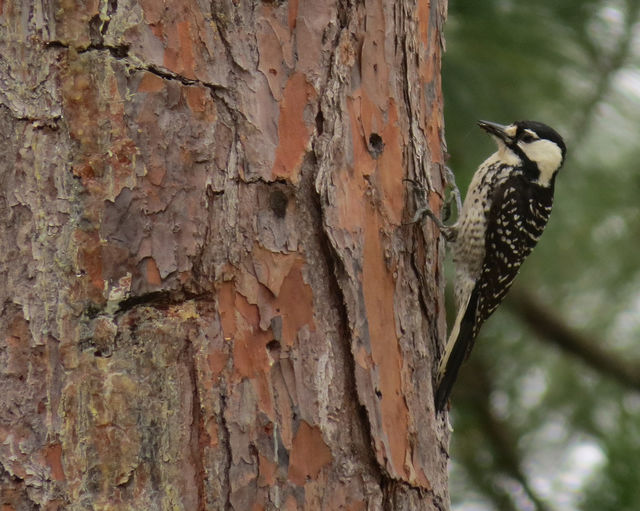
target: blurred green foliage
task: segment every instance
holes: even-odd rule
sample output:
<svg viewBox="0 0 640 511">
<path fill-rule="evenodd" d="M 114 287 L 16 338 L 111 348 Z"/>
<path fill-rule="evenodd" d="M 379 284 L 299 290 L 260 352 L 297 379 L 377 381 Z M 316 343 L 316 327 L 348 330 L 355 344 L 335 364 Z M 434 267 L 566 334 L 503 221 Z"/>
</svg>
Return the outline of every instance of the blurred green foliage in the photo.
<svg viewBox="0 0 640 511">
<path fill-rule="evenodd" d="M 478 164 L 494 150 L 493 142 L 474 125 L 479 118 L 504 123 L 522 119 L 540 120 L 556 128 L 567 140 L 568 157 L 556 183 L 556 200 L 551 219 L 538 247 L 525 264 L 513 290 L 531 294 L 573 328 L 583 331 L 623 362 L 640 368 L 640 229 L 640 0 L 613 1 L 577 0 L 524 2 L 515 0 L 450 0 L 448 21 L 445 30 L 447 45 L 443 68 L 446 132 L 451 165 L 463 193 Z M 509 308 L 508 301 L 482 329 L 470 361 L 465 366 L 453 394 L 452 493 L 454 508 L 465 511 L 514 509 L 607 511 L 640 510 L 640 396 L 581 361 L 539 340 Z M 483 408 L 479 392 L 491 395 Z"/>
</svg>

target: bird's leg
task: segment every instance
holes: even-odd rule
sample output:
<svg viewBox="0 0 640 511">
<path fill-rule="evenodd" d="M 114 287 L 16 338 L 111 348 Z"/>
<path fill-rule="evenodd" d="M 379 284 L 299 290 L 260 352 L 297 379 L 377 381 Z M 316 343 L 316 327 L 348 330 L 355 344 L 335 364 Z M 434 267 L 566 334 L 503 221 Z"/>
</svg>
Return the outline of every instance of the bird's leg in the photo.
<svg viewBox="0 0 640 511">
<path fill-rule="evenodd" d="M 423 221 L 427 217 L 431 218 L 438 228 L 446 241 L 451 242 L 455 241 L 457 234 L 457 225 L 455 224 L 449 226 L 444 224 L 442 220 L 432 211 L 429 205 L 427 196 L 428 192 L 426 188 L 415 180 L 409 179 L 403 179 L 412 185 L 416 199 L 416 211 L 413 217 L 408 223 L 414 223 L 418 221 Z M 454 196 L 457 192 L 453 192 Z M 446 202 L 450 203 L 450 199 Z"/>
<path fill-rule="evenodd" d="M 454 199 L 454 195 L 452 191 L 448 196 L 445 197 L 441 211 L 442 222 L 446 222 L 450 219 L 452 211 L 452 203 Z"/>
<path fill-rule="evenodd" d="M 445 176 L 447 184 L 450 186 L 451 191 L 451 195 L 455 198 L 456 204 L 457 214 L 459 215 L 462 209 L 462 201 L 460 192 L 458 188 L 455 180 L 455 176 L 451 168 L 445 165 Z"/>
</svg>

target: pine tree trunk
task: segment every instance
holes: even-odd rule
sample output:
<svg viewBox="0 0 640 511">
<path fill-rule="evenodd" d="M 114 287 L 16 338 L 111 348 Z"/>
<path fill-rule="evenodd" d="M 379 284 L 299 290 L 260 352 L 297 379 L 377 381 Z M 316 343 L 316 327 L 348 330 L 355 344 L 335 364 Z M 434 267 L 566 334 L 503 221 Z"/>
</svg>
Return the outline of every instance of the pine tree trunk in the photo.
<svg viewBox="0 0 640 511">
<path fill-rule="evenodd" d="M 432 374 L 444 329 L 442 243 L 432 225 L 405 225 L 414 207 L 404 177 L 430 182 L 432 206 L 438 208 L 443 184 L 443 138 L 440 63 L 446 0 L 347 1 L 159 0 L 0 0 L 0 299 L 0 481 L 2 510 L 204 510 L 317 509 L 382 510 L 447 510 L 447 432 L 443 418 L 434 416 Z"/>
</svg>

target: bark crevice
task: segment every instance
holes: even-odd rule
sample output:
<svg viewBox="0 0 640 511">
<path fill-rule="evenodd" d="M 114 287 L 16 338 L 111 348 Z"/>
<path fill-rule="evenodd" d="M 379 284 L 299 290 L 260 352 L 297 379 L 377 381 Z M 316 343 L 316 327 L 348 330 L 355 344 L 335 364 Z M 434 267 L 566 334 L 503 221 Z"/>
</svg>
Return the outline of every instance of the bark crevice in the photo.
<svg viewBox="0 0 640 511">
<path fill-rule="evenodd" d="M 193 345 L 191 339 L 185 340 L 184 355 L 184 359 L 188 372 L 191 385 L 192 401 L 192 413 L 191 436 L 190 442 L 191 446 L 191 455 L 192 461 L 195 471 L 195 482 L 197 489 L 197 511 L 204 511 L 208 508 L 206 500 L 205 484 L 206 472 L 202 457 L 202 448 L 206 444 L 204 428 L 204 419 L 201 408 L 200 393 L 198 383 L 197 362 Z"/>
</svg>

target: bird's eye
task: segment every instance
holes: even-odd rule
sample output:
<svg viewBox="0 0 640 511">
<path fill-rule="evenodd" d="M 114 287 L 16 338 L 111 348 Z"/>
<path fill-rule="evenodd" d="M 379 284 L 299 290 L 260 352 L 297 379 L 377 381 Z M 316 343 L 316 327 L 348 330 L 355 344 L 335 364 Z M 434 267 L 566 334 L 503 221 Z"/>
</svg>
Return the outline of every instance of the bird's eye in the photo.
<svg viewBox="0 0 640 511">
<path fill-rule="evenodd" d="M 536 138 L 532 135 L 528 133 L 524 133 L 522 137 L 521 136 L 521 140 L 527 143 L 533 142 Z"/>
</svg>

